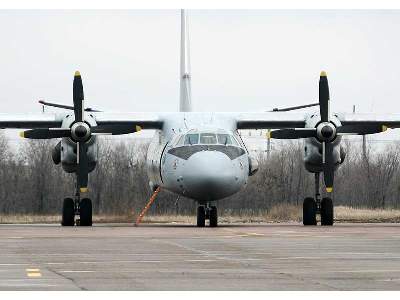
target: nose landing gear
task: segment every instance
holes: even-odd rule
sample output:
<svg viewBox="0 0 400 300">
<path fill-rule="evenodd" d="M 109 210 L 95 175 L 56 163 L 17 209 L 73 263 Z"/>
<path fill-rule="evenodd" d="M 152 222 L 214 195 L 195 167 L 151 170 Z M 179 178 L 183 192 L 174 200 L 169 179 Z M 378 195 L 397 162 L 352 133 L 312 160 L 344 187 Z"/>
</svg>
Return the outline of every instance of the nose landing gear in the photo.
<svg viewBox="0 0 400 300">
<path fill-rule="evenodd" d="M 198 206 L 197 213 L 197 227 L 205 227 L 205 223 L 206 219 L 209 219 L 209 226 L 212 227 L 217 227 L 218 225 L 218 220 L 217 207 L 215 206 L 210 206 L 208 202 L 205 206 L 201 205 Z"/>
<path fill-rule="evenodd" d="M 321 225 L 326 226 L 333 226 L 334 212 L 332 199 L 327 197 L 321 200 L 320 189 L 320 174 L 315 172 L 315 199 L 310 197 L 305 198 L 303 205 L 303 225 L 317 225 L 316 215 L 320 213 L 321 221 Z"/>
</svg>

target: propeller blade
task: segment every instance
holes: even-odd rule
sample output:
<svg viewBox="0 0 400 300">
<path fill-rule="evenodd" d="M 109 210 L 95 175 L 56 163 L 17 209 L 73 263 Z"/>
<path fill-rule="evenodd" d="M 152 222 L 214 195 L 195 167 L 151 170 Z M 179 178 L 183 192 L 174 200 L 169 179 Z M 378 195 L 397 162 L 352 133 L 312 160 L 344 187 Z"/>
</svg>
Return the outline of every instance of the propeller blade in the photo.
<svg viewBox="0 0 400 300">
<path fill-rule="evenodd" d="M 379 133 L 387 130 L 386 126 L 371 124 L 366 124 L 364 125 L 347 125 L 341 126 L 337 128 L 337 134 L 340 135 L 362 135 Z"/>
<path fill-rule="evenodd" d="M 76 70 L 73 83 L 73 100 L 74 108 L 75 122 L 79 122 L 83 121 L 83 106 L 84 96 L 82 80 L 81 76 L 78 70 L 77 72 Z"/>
<path fill-rule="evenodd" d="M 117 135 L 128 134 L 137 132 L 141 130 L 141 127 L 137 125 L 136 126 L 128 125 L 101 125 L 97 126 L 91 127 L 91 133 L 95 135 Z"/>
<path fill-rule="evenodd" d="M 70 110 L 74 110 L 74 107 L 69 105 L 60 104 L 56 103 L 47 102 L 43 100 L 39 100 L 38 102 L 43 105 L 46 106 L 54 107 L 59 108 Z M 102 112 L 102 111 L 91 108 L 87 107 L 89 108 L 85 108 L 85 111 L 90 112 Z"/>
<path fill-rule="evenodd" d="M 85 192 L 87 191 L 88 179 L 89 170 L 88 163 L 87 151 L 87 147 L 86 143 L 77 143 L 77 173 L 76 171 L 77 177 L 77 181 L 80 192 Z"/>
<path fill-rule="evenodd" d="M 284 108 L 274 108 L 268 112 L 284 112 L 288 111 L 297 110 L 310 107 L 317 106 L 320 104 L 318 103 L 312 103 L 314 104 L 309 104 L 297 106 Z"/>
<path fill-rule="evenodd" d="M 316 137 L 316 129 L 314 128 L 305 128 L 297 129 L 291 128 L 293 129 L 285 129 L 275 130 L 268 133 L 269 137 L 269 138 L 282 139 L 294 139 L 305 138 Z"/>
<path fill-rule="evenodd" d="M 320 111 L 321 121 L 324 122 L 329 122 L 330 118 L 329 95 L 329 89 L 327 77 L 326 72 L 322 71 L 320 75 L 319 86 L 319 99 Z"/>
<path fill-rule="evenodd" d="M 326 191 L 330 193 L 331 192 L 333 191 L 334 175 L 333 151 L 333 147 L 332 143 L 328 142 L 328 143 L 323 142 L 323 154 L 322 152 L 323 158 L 323 164 L 324 182 L 326 187 Z"/>
<path fill-rule="evenodd" d="M 38 129 L 33 129 L 20 132 L 20 136 L 24 138 L 35 139 L 47 139 L 58 138 L 69 137 L 71 133 L 69 128 L 40 128 Z"/>
</svg>

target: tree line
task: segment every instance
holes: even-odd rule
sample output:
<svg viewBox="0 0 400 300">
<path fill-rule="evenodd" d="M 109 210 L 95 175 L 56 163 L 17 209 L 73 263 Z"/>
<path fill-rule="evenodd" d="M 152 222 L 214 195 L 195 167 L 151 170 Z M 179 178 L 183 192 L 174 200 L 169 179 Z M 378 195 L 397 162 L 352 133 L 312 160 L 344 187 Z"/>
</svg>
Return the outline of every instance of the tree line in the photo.
<svg viewBox="0 0 400 300">
<path fill-rule="evenodd" d="M 65 173 L 60 166 L 54 165 L 51 158 L 51 152 L 57 141 L 39 140 L 29 140 L 16 150 L 11 148 L 5 134 L 0 132 L 0 214 L 57 214 L 61 212 L 62 198 L 74 195 L 75 175 Z M 264 152 L 258 153 L 259 171 L 249 179 L 248 185 L 240 192 L 230 197 L 216 202 L 220 212 L 236 214 L 256 214 L 265 211 L 278 204 L 301 205 L 305 197 L 314 195 L 314 175 L 305 170 L 303 162 L 304 142 L 300 140 L 282 142 L 268 155 Z M 96 168 L 89 176 L 89 197 L 92 198 L 94 214 L 137 214 L 147 202 L 151 194 L 146 171 L 145 158 L 148 144 L 134 140 L 124 141 L 99 139 L 99 160 Z M 399 208 L 400 190 L 400 152 L 399 143 L 394 142 L 380 149 L 369 143 L 365 155 L 360 146 L 350 140 L 344 140 L 342 144 L 347 150 L 346 160 L 335 175 L 335 185 L 332 197 L 336 205 L 345 205 L 353 207 L 378 208 Z M 197 204 L 193 201 L 163 190 L 148 213 L 155 214 L 195 214 Z"/>
</svg>

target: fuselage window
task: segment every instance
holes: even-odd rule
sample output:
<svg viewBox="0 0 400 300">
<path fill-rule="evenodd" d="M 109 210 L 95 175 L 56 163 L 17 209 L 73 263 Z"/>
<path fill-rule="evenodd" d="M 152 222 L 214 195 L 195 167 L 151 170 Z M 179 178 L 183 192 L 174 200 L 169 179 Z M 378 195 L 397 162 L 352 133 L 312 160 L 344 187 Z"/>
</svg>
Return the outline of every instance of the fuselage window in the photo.
<svg viewBox="0 0 400 300">
<path fill-rule="evenodd" d="M 203 144 L 216 144 L 217 142 L 216 134 L 212 133 L 201 133 L 200 138 L 200 143 Z"/>
<path fill-rule="evenodd" d="M 187 134 L 185 137 L 185 145 L 189 145 L 198 144 L 199 140 L 199 134 Z"/>
<path fill-rule="evenodd" d="M 231 136 L 227 134 L 219 134 L 217 135 L 218 137 L 218 143 L 220 144 L 227 145 L 231 145 L 232 143 Z"/>
</svg>

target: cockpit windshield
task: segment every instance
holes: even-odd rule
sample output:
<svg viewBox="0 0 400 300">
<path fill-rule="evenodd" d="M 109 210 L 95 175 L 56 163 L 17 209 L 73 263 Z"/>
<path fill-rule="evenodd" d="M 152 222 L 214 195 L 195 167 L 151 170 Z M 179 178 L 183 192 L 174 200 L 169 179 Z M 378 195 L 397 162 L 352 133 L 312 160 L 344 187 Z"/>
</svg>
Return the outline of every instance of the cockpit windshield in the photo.
<svg viewBox="0 0 400 300">
<path fill-rule="evenodd" d="M 198 144 L 199 138 L 199 134 L 187 134 L 185 137 L 184 145 L 185 143 L 185 145 L 189 145 Z"/>
<path fill-rule="evenodd" d="M 178 144 L 182 144 L 182 140 L 184 145 L 193 145 L 200 144 L 211 145 L 215 144 L 236 146 L 239 147 L 239 144 L 233 135 L 228 133 L 222 132 L 221 133 L 205 132 L 195 133 L 191 132 L 186 134 L 180 138 Z"/>
<path fill-rule="evenodd" d="M 201 133 L 200 136 L 200 143 L 203 144 L 216 144 L 217 142 L 216 134 L 214 133 Z"/>
</svg>

